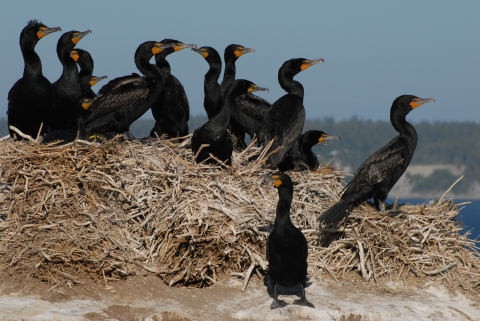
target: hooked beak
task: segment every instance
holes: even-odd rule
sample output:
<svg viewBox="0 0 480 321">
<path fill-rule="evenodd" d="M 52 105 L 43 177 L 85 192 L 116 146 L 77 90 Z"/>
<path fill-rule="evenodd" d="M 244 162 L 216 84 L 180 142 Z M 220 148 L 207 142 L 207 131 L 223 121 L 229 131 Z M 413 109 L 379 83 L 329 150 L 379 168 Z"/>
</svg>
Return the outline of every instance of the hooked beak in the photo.
<svg viewBox="0 0 480 321">
<path fill-rule="evenodd" d="M 434 102 L 436 100 L 433 98 L 424 98 L 426 99 L 419 98 L 415 98 L 410 104 L 412 107 L 412 109 L 418 108 L 420 106 L 426 103 L 430 102 Z"/>
<path fill-rule="evenodd" d="M 307 69 L 316 64 L 323 63 L 324 61 L 321 57 L 320 59 L 312 60 L 304 60 L 303 65 L 302 63 L 301 69 L 302 71 Z"/>
</svg>

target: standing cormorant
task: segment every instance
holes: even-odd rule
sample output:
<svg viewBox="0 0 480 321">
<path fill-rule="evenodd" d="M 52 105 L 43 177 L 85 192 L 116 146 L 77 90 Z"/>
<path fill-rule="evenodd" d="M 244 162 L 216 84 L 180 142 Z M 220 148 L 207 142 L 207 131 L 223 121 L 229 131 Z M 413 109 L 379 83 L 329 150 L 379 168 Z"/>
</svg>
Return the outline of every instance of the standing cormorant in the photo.
<svg viewBox="0 0 480 321">
<path fill-rule="evenodd" d="M 126 133 L 130 140 L 134 138 L 129 129 L 130 125 L 147 111 L 158 98 L 163 90 L 165 79 L 165 75 L 161 68 L 149 62 L 153 55 L 157 55 L 167 48 L 173 47 L 173 44 L 163 44 L 159 42 L 152 41 L 148 41 L 141 44 L 137 49 L 134 57 L 136 66 L 141 73 L 146 76 L 141 76 L 137 74 L 116 78 L 110 81 L 99 90 L 98 97 L 93 103 L 91 107 L 92 113 L 86 122 L 86 129 L 89 134 L 103 134 L 112 132 L 119 134 Z"/>
<path fill-rule="evenodd" d="M 278 169 L 283 172 L 290 170 L 300 171 L 307 170 L 316 171 L 320 165 L 316 155 L 312 151 L 312 149 L 315 145 L 322 144 L 326 145 L 325 140 L 341 139 L 339 136 L 330 136 L 323 131 L 315 130 L 309 130 L 301 135 L 293 147 L 286 155 L 282 162 L 278 165 Z"/>
<path fill-rule="evenodd" d="M 194 131 L 191 141 L 191 147 L 197 163 L 207 160 L 207 163 L 213 164 L 217 164 L 217 160 L 210 158 L 210 153 L 219 160 L 227 165 L 231 165 L 231 157 L 233 150 L 233 142 L 230 135 L 227 130 L 230 118 L 230 109 L 235 102 L 235 98 L 243 94 L 258 91 L 268 91 L 268 89 L 259 87 L 250 81 L 241 79 L 235 81 L 228 94 L 225 102 L 219 113 L 205 124 Z M 203 144 L 208 144 L 209 146 L 201 148 Z"/>
<path fill-rule="evenodd" d="M 275 222 L 273 231 L 269 235 L 267 241 L 266 254 L 269 265 L 269 271 L 270 283 L 274 290 L 274 300 L 271 305 L 271 309 L 282 307 L 287 304 L 283 301 L 277 299 L 277 285 L 288 287 L 300 285 L 302 292 L 302 305 L 313 307 L 311 303 L 307 301 L 305 294 L 307 271 L 308 244 L 306 238 L 300 230 L 291 223 L 290 213 L 291 205 L 293 198 L 293 184 L 291 179 L 288 175 L 281 173 L 277 173 L 269 177 L 274 187 L 278 188 L 279 199 L 277 204 Z"/>
<path fill-rule="evenodd" d="M 192 50 L 198 53 L 203 56 L 209 65 L 209 69 L 205 75 L 204 80 L 204 107 L 209 120 L 210 119 L 217 115 L 221 108 L 221 101 L 220 86 L 218 82 L 220 75 L 222 66 L 222 62 L 219 53 L 212 47 L 205 46 L 198 49 L 192 47 Z"/>
<path fill-rule="evenodd" d="M 239 96 L 232 107 L 230 125 L 232 134 L 236 136 L 236 147 L 242 149 L 246 147 L 245 138 L 246 131 L 252 138 L 253 134 L 258 134 L 256 129 L 260 127 L 263 117 L 271 105 L 269 102 L 253 94 L 249 93 L 244 95 Z M 225 67 L 223 79 L 220 87 L 222 98 L 224 100 L 235 79 L 236 73 L 236 68 L 235 63 L 238 58 L 247 53 L 254 52 L 254 48 L 246 48 L 237 44 L 232 44 L 226 47 L 224 54 Z"/>
<path fill-rule="evenodd" d="M 274 150 L 281 146 L 282 147 L 279 151 L 273 154 L 269 157 L 268 162 L 273 169 L 275 169 L 298 140 L 302 132 L 305 120 L 305 111 L 303 103 L 304 93 L 304 89 L 300 82 L 293 80 L 293 77 L 300 72 L 316 64 L 324 62 L 324 59 L 311 60 L 300 58 L 297 58 L 286 61 L 279 70 L 278 79 L 280 85 L 287 93 L 275 102 L 265 116 L 261 128 L 259 138 L 259 145 L 265 147 L 273 138 L 274 140 L 270 150 Z"/>
<path fill-rule="evenodd" d="M 150 137 L 159 137 L 166 133 L 168 138 L 172 138 L 185 136 L 189 134 L 188 123 L 190 112 L 188 100 L 183 86 L 177 78 L 171 74 L 171 70 L 170 65 L 166 59 L 169 54 L 188 48 L 196 48 L 196 44 L 185 44 L 177 40 L 169 39 L 165 39 L 160 42 L 165 45 L 168 44 L 173 44 L 173 46 L 164 50 L 155 56 L 156 65 L 162 69 L 165 75 L 165 83 L 163 91 L 160 96 L 151 108 L 152 114 L 156 122 L 154 127 L 150 133 Z"/>
<path fill-rule="evenodd" d="M 411 160 L 415 150 L 417 142 L 417 134 L 415 129 L 411 124 L 406 121 L 406 115 L 412 110 L 428 102 L 435 101 L 431 98 L 423 99 L 410 95 L 402 95 L 394 100 L 390 112 L 390 120 L 394 128 L 400 134 L 394 138 L 385 146 L 368 157 L 360 166 L 355 173 L 351 181 L 345 187 L 341 199 L 335 204 L 322 214 L 318 218 L 320 222 L 327 224 L 333 224 L 338 222 L 349 215 L 353 207 L 357 206 L 361 202 L 373 197 L 377 210 L 385 212 L 385 201 L 391 189 L 406 170 Z"/>
<path fill-rule="evenodd" d="M 43 76 L 41 60 L 35 51 L 35 47 L 39 40 L 49 34 L 57 31 L 61 31 L 60 27 L 49 28 L 37 20 L 30 20 L 23 29 L 20 35 L 20 46 L 24 62 L 24 69 L 23 76 L 13 85 L 8 94 L 8 123 L 10 136 L 21 140 L 22 138 L 14 134 L 10 127 L 11 125 L 17 128 L 22 132 L 34 138 L 38 135 L 41 124 L 43 123 L 40 135 L 49 131 L 50 123 L 49 118 L 53 108 L 53 97 L 51 84 L 49 80 Z"/>
<path fill-rule="evenodd" d="M 88 113 L 82 108 L 79 109 L 78 102 L 83 96 L 83 91 L 81 87 L 76 63 L 70 56 L 71 52 L 77 43 L 85 36 L 92 32 L 88 30 L 84 32 L 74 31 L 70 31 L 63 34 L 58 41 L 57 46 L 57 55 L 63 67 L 63 71 L 61 76 L 57 81 L 52 84 L 54 97 L 54 109 L 51 116 L 52 119 L 51 130 L 72 128 L 79 131 L 79 139 L 87 139 L 87 135 L 85 131 L 84 118 Z"/>
<path fill-rule="evenodd" d="M 76 62 L 80 68 L 79 75 L 80 83 L 83 93 L 82 97 L 87 98 L 92 98 L 96 97 L 95 92 L 90 88 L 102 80 L 107 78 L 107 76 L 98 77 L 93 75 L 94 63 L 92 58 L 89 52 L 82 49 L 77 48 L 71 51 L 70 55 Z"/>
</svg>

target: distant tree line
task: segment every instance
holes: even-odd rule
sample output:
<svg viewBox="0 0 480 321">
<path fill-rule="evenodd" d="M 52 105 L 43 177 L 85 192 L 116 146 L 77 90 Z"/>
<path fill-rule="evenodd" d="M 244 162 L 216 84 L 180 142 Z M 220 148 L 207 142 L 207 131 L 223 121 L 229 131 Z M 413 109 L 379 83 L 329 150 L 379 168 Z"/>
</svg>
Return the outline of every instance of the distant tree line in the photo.
<svg viewBox="0 0 480 321">
<path fill-rule="evenodd" d="M 457 192 L 466 192 L 474 181 L 480 182 L 480 124 L 473 122 L 423 122 L 413 123 L 418 133 L 418 145 L 411 164 L 451 164 L 466 167 L 465 177 L 455 188 Z M 346 120 L 338 121 L 328 117 L 319 119 L 310 119 L 306 121 L 304 130 L 319 129 L 331 135 L 338 135 L 342 139 L 338 141 L 329 141 L 329 146 L 317 146 L 314 151 L 318 154 L 321 163 L 340 163 L 343 168 L 349 168 L 353 171 L 371 154 L 389 142 L 397 133 L 388 121 L 376 121 L 366 120 L 355 117 Z M 416 191 L 429 190 L 445 191 L 457 177 L 453 177 L 447 170 L 437 170 L 429 178 L 411 177 L 412 181 L 416 183 Z M 131 126 L 131 130 L 135 137 L 147 137 L 154 124 L 154 120 L 148 119 L 139 119 Z M 206 116 L 200 115 L 190 117 L 189 126 L 191 131 L 203 125 L 207 120 Z M 0 118 L 0 133 L 1 137 L 8 135 L 7 123 L 6 118 Z"/>
</svg>

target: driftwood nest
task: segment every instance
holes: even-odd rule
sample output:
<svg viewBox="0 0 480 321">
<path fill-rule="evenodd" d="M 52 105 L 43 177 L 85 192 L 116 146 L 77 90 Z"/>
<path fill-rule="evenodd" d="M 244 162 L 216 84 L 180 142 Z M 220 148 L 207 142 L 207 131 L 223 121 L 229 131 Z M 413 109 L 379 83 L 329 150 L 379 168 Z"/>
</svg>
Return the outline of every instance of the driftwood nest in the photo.
<svg viewBox="0 0 480 321">
<path fill-rule="evenodd" d="M 253 162 L 246 161 L 260 150 L 251 146 L 243 153 L 234 154 L 233 167 L 194 164 L 188 138 L 181 141 L 164 140 L 128 141 L 111 140 L 102 144 L 77 141 L 64 146 L 41 145 L 31 141 L 0 141 L 0 270 L 49 282 L 55 287 L 83 283 L 84 277 L 105 281 L 116 280 L 147 271 L 157 275 L 169 285 L 195 286 L 199 287 L 211 285 L 224 275 L 243 277 L 246 285 L 252 273 L 262 276 L 269 270 L 265 255 L 266 239 L 274 221 L 277 198 L 277 190 L 263 180 L 264 175 L 272 172 L 264 166 L 265 154 Z M 478 293 L 480 281 L 480 262 L 475 242 L 459 234 L 461 228 L 454 219 L 460 213 L 452 200 L 417 206 L 403 205 L 385 215 L 378 213 L 367 204 L 359 206 L 339 228 L 319 229 L 316 217 L 336 201 L 341 193 L 343 173 L 329 166 L 323 166 L 316 172 L 290 173 L 295 185 L 291 217 L 295 225 L 302 229 L 309 242 L 309 276 L 315 278 L 329 278 L 337 280 L 356 278 L 377 284 L 412 279 L 421 284 L 438 283 L 470 293 Z"/>
</svg>

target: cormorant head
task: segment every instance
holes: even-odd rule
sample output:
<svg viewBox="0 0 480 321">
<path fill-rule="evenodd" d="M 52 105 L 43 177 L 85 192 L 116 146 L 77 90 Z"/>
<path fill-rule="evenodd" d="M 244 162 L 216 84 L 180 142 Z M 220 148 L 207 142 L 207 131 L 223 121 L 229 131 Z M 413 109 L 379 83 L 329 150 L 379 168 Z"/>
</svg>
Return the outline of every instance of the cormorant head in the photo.
<svg viewBox="0 0 480 321">
<path fill-rule="evenodd" d="M 246 48 L 243 46 L 236 44 L 231 44 L 225 48 L 224 57 L 224 61 L 227 61 L 233 59 L 233 61 L 234 61 L 243 55 L 255 51 L 253 48 Z"/>
<path fill-rule="evenodd" d="M 52 33 L 57 31 L 61 31 L 60 27 L 49 28 L 45 25 L 37 20 L 30 20 L 27 24 L 23 29 L 20 36 L 20 41 L 21 43 L 23 38 L 25 42 L 26 38 L 27 39 L 31 41 L 35 44 L 41 39 L 45 36 Z"/>
<path fill-rule="evenodd" d="M 91 105 L 95 99 L 96 98 L 91 99 L 87 98 L 80 98 L 79 102 L 81 106 L 84 110 L 88 110 L 91 106 Z"/>
<path fill-rule="evenodd" d="M 330 140 L 339 139 L 341 138 L 338 136 L 331 136 L 322 131 L 316 130 L 309 130 L 303 134 L 302 141 L 302 145 L 305 145 L 310 148 L 318 144 L 327 145 L 326 140 Z"/>
<path fill-rule="evenodd" d="M 85 50 L 77 48 L 76 48 L 70 52 L 70 57 L 75 60 L 80 67 L 83 72 L 87 72 L 91 74 L 93 72 L 94 64 L 93 60 L 89 52 Z"/>
<path fill-rule="evenodd" d="M 64 49 L 68 50 L 69 53 L 81 39 L 92 32 L 89 30 L 82 32 L 81 32 L 73 30 L 72 31 L 66 32 L 60 37 L 57 43 L 57 54 L 61 55 L 60 54 Z"/>
<path fill-rule="evenodd" d="M 215 62 L 213 61 L 220 62 L 221 64 L 221 59 L 219 54 L 214 48 L 206 46 L 204 46 L 197 49 L 198 48 L 192 48 L 191 50 L 196 52 L 204 57 L 207 62 Z"/>
<path fill-rule="evenodd" d="M 184 44 L 183 42 L 173 39 L 165 39 L 160 42 L 165 45 L 169 44 L 173 46 L 170 47 L 165 49 L 160 55 L 156 55 L 156 59 L 158 59 L 161 57 L 165 57 L 170 54 L 187 48 L 196 48 L 196 44 Z"/>
<path fill-rule="evenodd" d="M 266 176 L 265 178 L 270 181 L 273 186 L 278 189 L 286 189 L 293 193 L 293 183 L 290 177 L 286 174 L 279 172 Z"/>
<path fill-rule="evenodd" d="M 392 104 L 391 111 L 391 118 L 396 114 L 404 116 L 408 114 L 412 110 L 426 103 L 436 101 L 432 98 L 420 98 L 416 96 L 410 95 L 403 95 L 396 98 Z"/>
<path fill-rule="evenodd" d="M 103 76 L 99 77 L 95 76 L 91 76 L 89 82 L 90 87 L 92 87 L 99 82 L 103 80 L 108 78 L 107 76 Z"/>
<path fill-rule="evenodd" d="M 259 87 L 251 81 L 243 79 L 238 79 L 236 80 L 235 80 L 234 84 L 230 90 L 229 95 L 233 92 L 233 98 L 237 97 L 243 94 L 250 93 L 257 91 L 267 91 L 268 93 L 268 88 Z"/>
<path fill-rule="evenodd" d="M 312 66 L 319 63 L 323 63 L 324 61 L 322 58 L 314 60 L 307 59 L 303 58 L 294 58 L 289 60 L 288 60 L 280 67 L 279 71 L 279 75 L 283 73 L 283 74 L 288 75 L 292 77 L 302 71 L 307 69 Z"/>
</svg>

